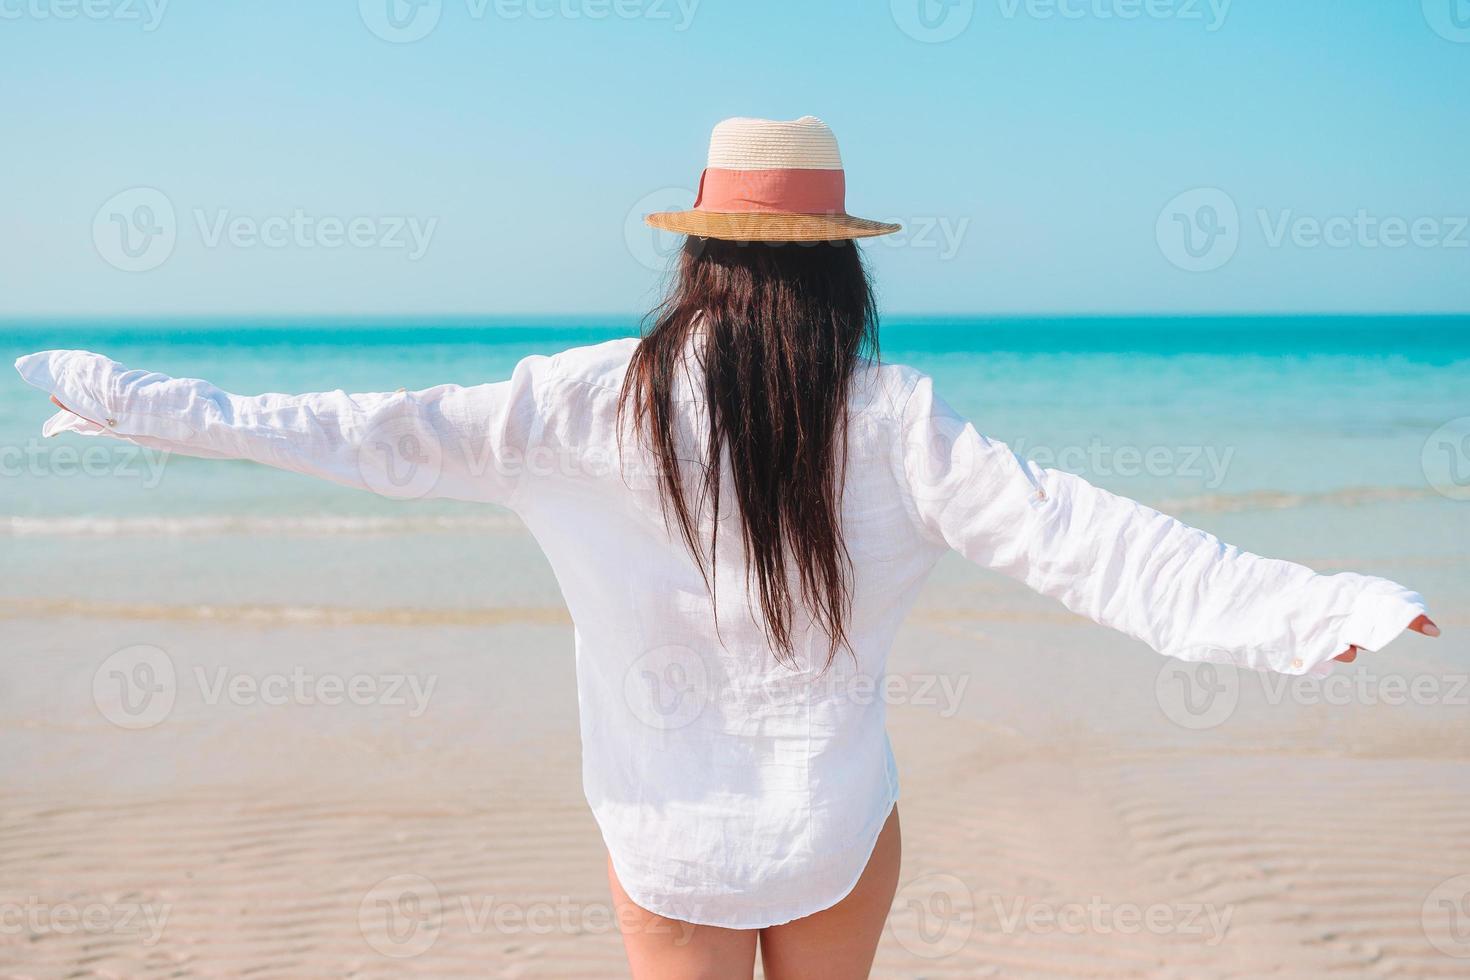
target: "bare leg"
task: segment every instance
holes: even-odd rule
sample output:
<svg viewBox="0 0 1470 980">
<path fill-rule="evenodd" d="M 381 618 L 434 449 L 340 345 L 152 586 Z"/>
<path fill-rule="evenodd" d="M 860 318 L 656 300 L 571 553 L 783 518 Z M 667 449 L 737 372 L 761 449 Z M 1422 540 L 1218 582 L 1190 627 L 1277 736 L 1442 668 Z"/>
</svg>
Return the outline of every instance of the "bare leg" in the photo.
<svg viewBox="0 0 1470 980">
<path fill-rule="evenodd" d="M 861 980 L 868 977 L 877 947 L 895 895 L 900 874 L 901 846 L 898 816 L 896 807 L 883 828 L 864 872 L 852 892 L 835 906 L 789 923 L 760 930 L 760 949 L 766 980 Z"/>
<path fill-rule="evenodd" d="M 737 930 L 694 924 L 659 916 L 640 907 L 625 894 L 609 859 L 608 871 L 614 907 L 634 980 L 752 980 L 758 932 L 754 930 Z"/>
</svg>

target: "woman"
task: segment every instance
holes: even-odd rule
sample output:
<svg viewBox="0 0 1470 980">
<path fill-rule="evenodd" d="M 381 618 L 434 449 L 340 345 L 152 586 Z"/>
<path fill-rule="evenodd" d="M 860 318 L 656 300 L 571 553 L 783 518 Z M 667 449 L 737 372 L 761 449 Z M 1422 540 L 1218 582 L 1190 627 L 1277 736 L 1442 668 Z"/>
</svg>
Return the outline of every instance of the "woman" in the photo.
<svg viewBox="0 0 1470 980">
<path fill-rule="evenodd" d="M 45 430 L 106 434 L 189 455 L 249 459 L 393 496 L 489 501 L 516 509 L 547 551 L 575 623 L 585 791 L 608 845 L 610 882 L 635 977 L 751 977 L 758 946 L 769 978 L 865 977 L 899 879 L 898 786 L 880 699 L 853 696 L 881 675 L 896 630 L 934 563 L 949 548 L 1017 578 L 1078 612 L 1176 657 L 1300 675 L 1381 647 L 1406 627 L 1435 635 L 1420 597 L 1387 580 L 1352 574 L 1321 576 L 1299 565 L 1256 557 L 1065 473 L 1040 469 L 980 435 L 944 403 L 919 371 L 874 361 L 877 317 L 855 239 L 898 229 L 845 214 L 842 163 L 828 127 L 809 116 L 792 122 L 734 119 L 717 125 L 694 210 L 649 216 L 651 225 L 687 234 L 676 282 L 645 337 L 525 359 L 504 383 L 369 395 L 233 396 L 203 382 L 132 371 L 93 353 L 58 350 L 20 358 L 19 371 L 63 408 Z"/>
</svg>

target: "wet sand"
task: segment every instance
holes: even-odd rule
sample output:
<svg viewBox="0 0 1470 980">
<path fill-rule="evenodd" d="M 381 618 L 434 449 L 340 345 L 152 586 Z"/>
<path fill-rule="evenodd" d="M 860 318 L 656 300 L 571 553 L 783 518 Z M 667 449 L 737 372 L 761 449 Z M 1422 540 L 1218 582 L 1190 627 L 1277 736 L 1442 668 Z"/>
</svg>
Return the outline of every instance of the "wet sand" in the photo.
<svg viewBox="0 0 1470 980">
<path fill-rule="evenodd" d="M 124 618 L 11 607 L 2 625 L 13 651 L 0 668 L 5 805 L 0 813 L 0 977 L 610 977 L 625 971 L 604 877 L 601 839 L 580 795 L 570 627 L 559 621 L 508 615 L 430 624 L 378 620 L 178 617 L 143 611 Z M 941 574 L 900 636 L 891 667 L 899 681 L 885 696 L 903 783 L 904 873 L 874 975 L 901 977 L 1453 977 L 1470 970 L 1470 842 L 1462 832 L 1470 788 L 1470 728 L 1457 650 L 1412 636 L 1344 671 L 1340 685 L 1272 684 L 1254 676 L 1181 676 L 1151 652 L 979 575 Z M 140 687 L 172 691 L 168 710 L 116 701 L 106 679 L 121 669 Z M 1443 615 L 1447 638 L 1470 625 Z"/>
</svg>

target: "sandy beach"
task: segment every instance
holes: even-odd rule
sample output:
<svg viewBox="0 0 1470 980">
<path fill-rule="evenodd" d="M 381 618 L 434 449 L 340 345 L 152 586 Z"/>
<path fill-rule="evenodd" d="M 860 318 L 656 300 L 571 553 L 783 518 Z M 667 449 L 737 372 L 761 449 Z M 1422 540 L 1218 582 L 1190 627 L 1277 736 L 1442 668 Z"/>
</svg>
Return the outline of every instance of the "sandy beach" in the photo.
<svg viewBox="0 0 1470 980">
<path fill-rule="evenodd" d="M 522 601 L 469 612 L 200 603 L 9 600 L 2 613 L 13 656 L 3 660 L 5 803 L 0 818 L 1 975 L 8 978 L 157 977 L 610 977 L 626 970 L 605 883 L 600 835 L 581 799 L 571 632 L 550 575 L 522 531 L 505 529 L 479 543 L 519 554 Z M 1470 890 L 1470 849 L 1463 832 L 1470 773 L 1461 615 L 1441 615 L 1445 641 L 1410 637 L 1322 682 L 1192 672 L 958 561 L 944 562 L 899 638 L 884 699 L 903 780 L 904 876 L 874 975 L 900 977 L 1463 977 L 1470 955 L 1461 913 Z M 1427 556 L 1399 561 L 1450 593 L 1463 572 L 1453 562 Z"/>
<path fill-rule="evenodd" d="M 902 783 L 903 885 L 877 958 L 876 977 L 1454 977 L 1470 971 L 1470 849 L 1462 830 L 1470 794 L 1469 519 L 1445 421 L 1463 415 L 1464 331 L 1444 322 L 1415 362 L 1367 345 L 1373 325 L 1351 321 L 1191 324 L 1055 321 L 1033 331 L 1014 324 L 899 323 L 884 341 L 893 359 L 923 365 L 985 430 L 1035 458 L 1170 511 L 1240 547 L 1321 569 L 1384 575 L 1424 593 L 1444 637 L 1408 636 L 1321 681 L 1182 667 L 952 555 L 940 563 L 894 645 L 888 680 L 865 693 L 885 704 Z M 0 400 L 0 436 L 25 451 L 0 528 L 6 575 L 0 610 L 0 978 L 625 976 L 598 830 L 582 799 L 572 627 L 551 569 L 517 517 L 497 508 L 433 501 L 404 505 L 249 464 L 151 457 L 119 442 L 37 438 L 45 400 L 16 382 Z M 622 327 L 272 327 L 204 323 L 137 340 L 128 328 L 41 329 L 13 341 L 18 351 L 82 344 L 132 363 L 207 377 L 235 390 L 374 390 L 501 377 L 526 353 L 604 339 Z M 1103 337 L 1156 353 L 1056 353 Z M 1175 338 L 1193 335 L 1222 348 L 1182 354 Z M 1250 353 L 1265 333 L 1291 356 Z M 1422 324 L 1384 326 L 1384 335 L 1425 336 Z"/>
</svg>

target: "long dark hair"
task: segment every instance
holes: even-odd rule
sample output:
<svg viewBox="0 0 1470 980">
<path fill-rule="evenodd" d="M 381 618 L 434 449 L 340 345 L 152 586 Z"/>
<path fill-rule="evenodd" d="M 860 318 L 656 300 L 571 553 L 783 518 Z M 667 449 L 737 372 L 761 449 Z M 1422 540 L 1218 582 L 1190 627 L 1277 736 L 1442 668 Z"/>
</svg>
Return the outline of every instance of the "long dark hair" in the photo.
<svg viewBox="0 0 1470 980">
<path fill-rule="evenodd" d="M 847 406 L 851 377 L 860 357 L 877 357 L 877 322 L 871 286 L 858 248 L 853 242 L 769 244 L 689 238 L 684 243 L 674 281 L 633 357 L 622 388 L 620 413 L 629 409 L 657 464 L 664 512 L 695 556 L 713 598 L 714 530 L 708 542 L 701 539 L 696 516 L 703 501 L 718 524 L 723 466 L 728 459 L 744 546 L 747 580 L 758 596 L 769 643 L 778 661 L 794 665 L 793 622 L 799 602 L 830 641 L 826 665 L 847 642 L 847 624 L 851 609 L 851 561 L 844 544 L 840 516 L 847 447 Z M 673 394 L 688 342 L 696 329 L 702 332 L 698 349 L 709 432 L 700 458 L 704 468 L 693 504 L 681 470 Z"/>
</svg>

